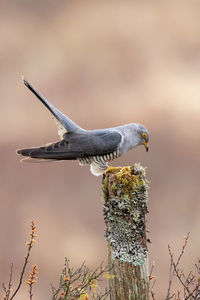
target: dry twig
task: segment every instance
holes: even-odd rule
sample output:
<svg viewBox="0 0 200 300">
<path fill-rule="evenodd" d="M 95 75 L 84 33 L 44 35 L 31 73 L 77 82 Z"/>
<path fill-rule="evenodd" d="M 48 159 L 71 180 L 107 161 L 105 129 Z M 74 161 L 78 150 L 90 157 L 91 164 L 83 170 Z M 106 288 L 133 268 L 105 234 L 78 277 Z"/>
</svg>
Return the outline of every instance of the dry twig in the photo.
<svg viewBox="0 0 200 300">
<path fill-rule="evenodd" d="M 105 299 L 109 292 L 107 288 L 103 294 L 98 294 L 96 291 L 98 281 L 100 281 L 105 272 L 108 272 L 108 269 L 103 267 L 102 265 L 94 271 L 89 271 L 84 262 L 79 268 L 75 270 L 69 266 L 69 260 L 65 257 L 65 265 L 60 277 L 59 288 L 52 287 L 53 300 L 62 300 L 60 299 L 67 300 L 77 299 L 84 300 L 92 299 L 96 300 Z"/>
<path fill-rule="evenodd" d="M 155 266 L 155 261 L 153 261 L 152 264 L 150 271 L 149 279 L 150 283 L 149 285 L 150 287 L 150 294 L 153 300 L 155 300 L 155 294 L 153 289 L 155 285 L 156 281 L 156 276 L 153 275 L 153 273 Z M 153 280 L 152 286 L 151 284 L 151 280 Z"/>
<path fill-rule="evenodd" d="M 11 265 L 9 281 L 7 289 L 4 283 L 3 286 L 3 287 L 5 294 L 3 298 L 5 300 L 12 300 L 16 295 L 20 288 L 22 284 L 23 279 L 26 268 L 30 254 L 32 248 L 35 242 L 35 239 L 37 236 L 35 232 L 36 228 L 35 221 L 31 221 L 30 228 L 31 226 L 31 232 L 29 233 L 30 237 L 29 243 L 28 241 L 26 244 L 27 248 L 28 246 L 27 254 L 26 254 L 24 262 L 20 276 L 19 282 L 17 287 L 15 291 L 13 292 L 12 296 L 10 296 L 11 292 L 12 281 L 13 269 L 13 262 Z M 30 299 L 32 299 L 31 297 Z"/>
<path fill-rule="evenodd" d="M 29 272 L 29 277 L 27 281 L 26 282 L 29 286 L 29 296 L 30 300 L 34 299 L 33 298 L 33 293 L 32 291 L 33 287 L 33 283 L 34 285 L 37 281 L 38 276 L 37 278 L 38 270 L 37 265 L 33 265 L 32 267 L 32 271 Z"/>
<path fill-rule="evenodd" d="M 200 297 L 200 278 L 199 280 L 200 272 L 200 260 L 198 260 L 198 262 L 195 266 L 197 271 L 197 275 L 192 274 L 191 270 L 187 276 L 186 276 L 183 271 L 180 267 L 180 262 L 182 257 L 183 257 L 188 241 L 189 237 L 189 233 L 184 237 L 184 241 L 185 240 L 180 253 L 176 262 L 174 259 L 174 257 L 169 244 L 168 249 L 170 257 L 170 266 L 169 279 L 169 283 L 167 293 L 166 300 L 173 299 L 180 300 L 182 296 L 181 295 L 181 290 L 176 293 L 171 294 L 171 290 L 173 279 L 176 278 L 178 279 L 183 289 L 183 299 L 186 300 L 194 300 L 199 299 L 196 297 Z"/>
</svg>

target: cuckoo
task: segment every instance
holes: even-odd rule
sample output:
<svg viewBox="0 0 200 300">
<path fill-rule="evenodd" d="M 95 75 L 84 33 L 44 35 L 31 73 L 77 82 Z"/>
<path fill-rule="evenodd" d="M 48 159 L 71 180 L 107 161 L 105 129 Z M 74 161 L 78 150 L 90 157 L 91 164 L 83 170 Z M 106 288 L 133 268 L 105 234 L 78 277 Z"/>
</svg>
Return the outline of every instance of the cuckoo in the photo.
<svg viewBox="0 0 200 300">
<path fill-rule="evenodd" d="M 108 162 L 122 155 L 133 148 L 139 145 L 144 145 L 148 152 L 148 145 L 149 135 L 147 130 L 144 125 L 136 123 L 132 123 L 111 128 L 92 130 L 86 130 L 80 127 L 56 108 L 42 95 L 26 80 L 23 78 L 24 83 L 46 107 L 52 115 L 58 127 L 58 134 L 62 140 L 42 146 L 17 150 L 17 153 L 25 157 L 21 161 L 37 161 L 78 160 L 80 165 L 90 165 L 91 174 L 98 176 L 103 174 L 108 167 Z"/>
</svg>

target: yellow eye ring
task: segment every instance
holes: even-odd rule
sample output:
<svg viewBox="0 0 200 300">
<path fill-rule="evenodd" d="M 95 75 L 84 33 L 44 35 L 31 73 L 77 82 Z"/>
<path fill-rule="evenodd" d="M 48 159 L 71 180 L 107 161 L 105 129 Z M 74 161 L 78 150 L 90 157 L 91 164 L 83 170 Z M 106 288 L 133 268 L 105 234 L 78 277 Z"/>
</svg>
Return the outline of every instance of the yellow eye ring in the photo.
<svg viewBox="0 0 200 300">
<path fill-rule="evenodd" d="M 142 134 L 142 138 L 145 139 L 147 138 L 147 135 L 144 131 Z"/>
</svg>

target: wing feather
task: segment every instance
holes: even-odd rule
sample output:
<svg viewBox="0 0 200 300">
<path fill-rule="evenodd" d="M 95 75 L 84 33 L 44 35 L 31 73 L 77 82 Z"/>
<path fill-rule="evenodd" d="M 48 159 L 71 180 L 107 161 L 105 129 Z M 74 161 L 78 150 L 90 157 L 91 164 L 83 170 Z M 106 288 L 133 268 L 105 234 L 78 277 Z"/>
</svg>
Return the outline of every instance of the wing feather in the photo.
<svg viewBox="0 0 200 300">
<path fill-rule="evenodd" d="M 64 135 L 64 139 L 60 141 L 47 146 L 37 148 L 33 148 L 18 150 L 17 153 L 24 156 L 28 156 L 34 158 L 54 159 L 61 160 L 67 160 L 87 157 L 100 155 L 105 155 L 113 152 L 117 150 L 122 138 L 121 134 L 115 131 L 101 130 L 95 130 L 91 131 L 84 131 L 79 133 L 73 132 L 67 133 Z"/>
</svg>

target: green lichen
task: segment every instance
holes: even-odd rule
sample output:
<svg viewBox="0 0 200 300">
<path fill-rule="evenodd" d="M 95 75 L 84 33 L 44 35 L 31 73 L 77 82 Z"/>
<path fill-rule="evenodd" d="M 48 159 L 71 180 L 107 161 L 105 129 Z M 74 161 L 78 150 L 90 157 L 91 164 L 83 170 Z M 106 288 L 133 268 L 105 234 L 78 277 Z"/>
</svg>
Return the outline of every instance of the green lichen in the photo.
<svg viewBox="0 0 200 300">
<path fill-rule="evenodd" d="M 131 262 L 135 265 L 141 265 L 146 258 L 147 252 L 145 226 L 145 215 L 147 212 L 147 192 L 148 184 L 145 175 L 145 170 L 138 164 L 136 164 L 131 167 L 126 167 L 110 170 L 105 176 L 103 180 L 103 197 L 105 201 L 104 206 L 104 216 L 107 226 L 105 238 L 109 242 L 112 249 L 112 259 L 118 258 L 123 262 Z"/>
<path fill-rule="evenodd" d="M 103 180 L 102 193 L 102 197 L 106 202 L 106 200 L 108 196 L 108 187 L 109 179 L 106 175 L 106 178 L 104 175 Z"/>
</svg>

